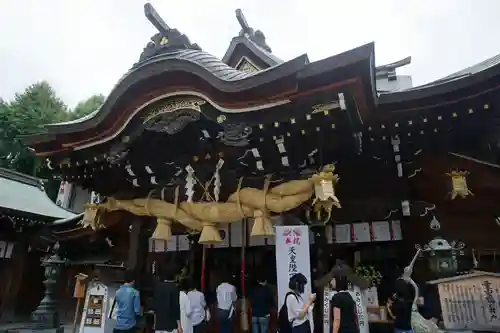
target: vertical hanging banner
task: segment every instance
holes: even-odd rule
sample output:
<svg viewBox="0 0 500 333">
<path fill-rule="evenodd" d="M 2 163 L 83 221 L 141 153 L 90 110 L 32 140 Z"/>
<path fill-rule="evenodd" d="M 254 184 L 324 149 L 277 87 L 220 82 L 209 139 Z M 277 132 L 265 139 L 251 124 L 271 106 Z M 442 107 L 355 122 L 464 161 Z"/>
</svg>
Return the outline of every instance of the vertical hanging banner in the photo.
<svg viewBox="0 0 500 333">
<path fill-rule="evenodd" d="M 275 242 L 278 292 L 278 310 L 284 302 L 284 297 L 289 290 L 288 285 L 290 277 L 297 273 L 301 273 L 307 278 L 308 284 L 306 285 L 303 297 L 308 298 L 311 292 L 311 273 L 310 269 L 309 232 L 308 226 L 276 226 Z"/>
<path fill-rule="evenodd" d="M 368 319 L 367 308 L 363 301 L 363 297 L 361 289 L 357 286 L 351 285 L 350 293 L 354 300 L 356 305 L 357 314 L 359 330 L 360 333 L 369 333 L 369 326 Z"/>
</svg>

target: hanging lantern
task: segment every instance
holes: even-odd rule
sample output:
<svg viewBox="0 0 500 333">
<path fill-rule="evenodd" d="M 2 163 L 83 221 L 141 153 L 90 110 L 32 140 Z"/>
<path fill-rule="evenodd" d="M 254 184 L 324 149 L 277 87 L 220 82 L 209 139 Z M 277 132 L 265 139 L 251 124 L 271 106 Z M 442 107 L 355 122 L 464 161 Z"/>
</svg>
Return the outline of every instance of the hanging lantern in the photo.
<svg viewBox="0 0 500 333">
<path fill-rule="evenodd" d="M 219 230 L 215 227 L 215 223 L 207 222 L 203 222 L 202 225 L 203 226 L 199 239 L 198 243 L 201 244 L 215 244 L 222 243 L 222 239 Z"/>
<path fill-rule="evenodd" d="M 163 218 L 157 218 L 157 225 L 153 234 L 151 237 L 151 239 L 165 240 L 166 241 L 170 240 L 172 233 L 171 224 L 172 226 L 172 220 Z"/>
<path fill-rule="evenodd" d="M 269 215 L 261 210 L 256 210 L 254 213 L 254 223 L 251 232 L 251 236 L 273 236 L 275 235 L 271 220 Z"/>
<path fill-rule="evenodd" d="M 335 193 L 335 186 L 338 182 L 340 178 L 337 174 L 334 174 L 335 168 L 335 164 L 331 164 L 324 166 L 320 172 L 312 176 L 311 179 L 313 181 L 315 193 L 315 197 L 312 204 L 312 208 L 316 215 L 316 221 L 322 221 L 325 223 L 329 221 L 333 207 L 341 208 L 340 202 Z M 310 211 L 305 212 L 309 221 L 310 219 Z M 326 212 L 326 217 L 322 218 L 323 212 Z"/>
<path fill-rule="evenodd" d="M 416 249 L 421 249 L 422 253 L 427 255 L 429 267 L 433 273 L 440 277 L 447 277 L 455 275 L 458 269 L 459 262 L 458 257 L 463 255 L 463 250 L 465 247 L 465 243 L 458 241 L 449 242 L 441 237 L 437 237 L 428 242 L 422 249 L 418 244 Z"/>
<path fill-rule="evenodd" d="M 462 198 L 465 198 L 470 195 L 474 194 L 468 189 L 466 177 L 470 172 L 464 171 L 452 171 L 452 172 L 445 174 L 451 178 L 451 192 L 450 190 L 451 199 L 454 200 L 458 196 Z"/>
</svg>

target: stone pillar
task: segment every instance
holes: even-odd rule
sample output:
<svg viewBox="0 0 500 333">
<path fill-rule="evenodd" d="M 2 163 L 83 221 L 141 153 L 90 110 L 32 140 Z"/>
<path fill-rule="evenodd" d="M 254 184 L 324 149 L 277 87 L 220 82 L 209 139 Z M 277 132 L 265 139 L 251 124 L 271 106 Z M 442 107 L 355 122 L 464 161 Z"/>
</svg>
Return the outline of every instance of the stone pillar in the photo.
<svg viewBox="0 0 500 333">
<path fill-rule="evenodd" d="M 35 325 L 34 329 L 37 330 L 60 332 L 62 333 L 64 329 L 60 326 L 59 315 L 56 308 L 55 300 L 56 284 L 62 268 L 66 263 L 66 261 L 62 259 L 56 254 L 55 254 L 42 262 L 42 268 L 43 266 L 46 280 L 43 282 L 45 286 L 45 294 L 38 307 L 32 314 L 32 319 Z"/>
</svg>

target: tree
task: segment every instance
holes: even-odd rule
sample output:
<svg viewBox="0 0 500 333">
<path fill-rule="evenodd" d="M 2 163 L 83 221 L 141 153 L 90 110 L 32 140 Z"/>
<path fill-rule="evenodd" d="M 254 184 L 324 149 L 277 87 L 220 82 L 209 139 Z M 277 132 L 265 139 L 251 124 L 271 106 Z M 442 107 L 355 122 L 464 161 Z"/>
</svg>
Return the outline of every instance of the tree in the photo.
<svg viewBox="0 0 500 333">
<path fill-rule="evenodd" d="M 35 175 L 39 164 L 37 159 L 19 140 L 20 136 L 42 133 L 46 124 L 56 123 L 67 120 L 68 116 L 67 107 L 61 99 L 57 97 L 51 86 L 47 82 L 43 81 L 32 85 L 25 89 L 24 93 L 16 94 L 13 101 L 8 104 L 2 101 L 0 113 L 0 138 L 1 142 L 0 153 L 0 165 L 24 173 Z"/>
<path fill-rule="evenodd" d="M 103 94 L 98 94 L 92 96 L 86 100 L 79 102 L 73 110 L 69 113 L 68 120 L 72 120 L 81 118 L 97 110 L 101 107 L 104 102 L 105 98 Z"/>
</svg>

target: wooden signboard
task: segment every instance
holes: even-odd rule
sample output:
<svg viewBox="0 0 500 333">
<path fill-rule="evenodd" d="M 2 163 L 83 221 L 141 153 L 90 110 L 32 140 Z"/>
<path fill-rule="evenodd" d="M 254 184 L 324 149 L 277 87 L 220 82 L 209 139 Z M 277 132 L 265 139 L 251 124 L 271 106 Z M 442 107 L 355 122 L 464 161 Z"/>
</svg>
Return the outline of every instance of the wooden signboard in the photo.
<svg viewBox="0 0 500 333">
<path fill-rule="evenodd" d="M 491 273 L 485 272 L 475 271 L 470 274 L 448 278 L 427 282 L 430 284 L 434 284 L 438 286 L 441 307 L 444 324 L 446 329 L 451 330 L 461 330 L 500 331 L 500 274 Z"/>
</svg>

